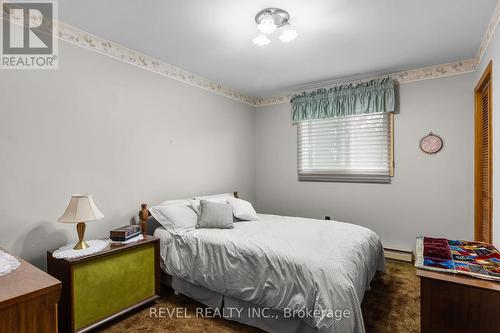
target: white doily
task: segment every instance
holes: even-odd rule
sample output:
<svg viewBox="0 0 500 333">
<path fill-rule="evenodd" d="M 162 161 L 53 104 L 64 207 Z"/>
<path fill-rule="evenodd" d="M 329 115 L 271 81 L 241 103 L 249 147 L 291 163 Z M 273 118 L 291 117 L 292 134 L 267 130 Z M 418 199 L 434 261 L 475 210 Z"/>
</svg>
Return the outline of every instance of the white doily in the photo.
<svg viewBox="0 0 500 333">
<path fill-rule="evenodd" d="M 109 242 L 108 240 L 90 240 L 85 242 L 90 246 L 86 249 L 78 250 L 73 249 L 76 243 L 67 244 L 54 251 L 52 255 L 53 257 L 58 259 L 63 258 L 74 258 L 92 254 L 96 253 L 101 251 L 108 246 Z"/>
<path fill-rule="evenodd" d="M 0 251 L 0 276 L 7 274 L 18 268 L 21 264 L 19 260 L 18 260 L 13 256 L 9 254 L 2 251 Z"/>
</svg>

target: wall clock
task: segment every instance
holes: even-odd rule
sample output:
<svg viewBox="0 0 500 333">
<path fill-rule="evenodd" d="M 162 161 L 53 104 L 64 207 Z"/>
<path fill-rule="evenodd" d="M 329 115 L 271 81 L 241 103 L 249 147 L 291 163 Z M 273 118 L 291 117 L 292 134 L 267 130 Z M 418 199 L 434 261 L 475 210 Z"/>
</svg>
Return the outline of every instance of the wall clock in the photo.
<svg viewBox="0 0 500 333">
<path fill-rule="evenodd" d="M 420 141 L 420 147 L 423 152 L 427 154 L 435 154 L 439 152 L 442 148 L 443 146 L 443 141 L 441 137 L 431 132 L 429 134 L 423 137 Z"/>
</svg>

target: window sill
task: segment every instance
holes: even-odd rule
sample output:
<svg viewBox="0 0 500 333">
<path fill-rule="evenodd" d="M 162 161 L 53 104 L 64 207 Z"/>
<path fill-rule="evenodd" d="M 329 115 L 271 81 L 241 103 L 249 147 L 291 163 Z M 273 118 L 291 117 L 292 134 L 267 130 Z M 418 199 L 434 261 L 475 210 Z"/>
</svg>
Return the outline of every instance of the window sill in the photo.
<svg viewBox="0 0 500 333">
<path fill-rule="evenodd" d="M 364 183 L 387 184 L 391 184 L 391 177 L 388 175 L 372 175 L 374 174 L 366 175 L 350 175 L 328 174 L 298 174 L 298 181 L 303 182 L 331 182 L 354 183 Z"/>
</svg>

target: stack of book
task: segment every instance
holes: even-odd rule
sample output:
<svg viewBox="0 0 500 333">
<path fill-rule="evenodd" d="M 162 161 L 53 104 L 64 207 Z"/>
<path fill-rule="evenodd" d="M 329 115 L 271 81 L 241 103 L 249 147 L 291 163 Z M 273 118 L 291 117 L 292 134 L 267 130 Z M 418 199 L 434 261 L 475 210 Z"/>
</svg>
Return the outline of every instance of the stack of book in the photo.
<svg viewBox="0 0 500 333">
<path fill-rule="evenodd" d="M 140 234 L 141 233 L 141 229 L 139 225 L 126 225 L 110 231 L 110 238 L 114 241 L 125 241 Z"/>
</svg>

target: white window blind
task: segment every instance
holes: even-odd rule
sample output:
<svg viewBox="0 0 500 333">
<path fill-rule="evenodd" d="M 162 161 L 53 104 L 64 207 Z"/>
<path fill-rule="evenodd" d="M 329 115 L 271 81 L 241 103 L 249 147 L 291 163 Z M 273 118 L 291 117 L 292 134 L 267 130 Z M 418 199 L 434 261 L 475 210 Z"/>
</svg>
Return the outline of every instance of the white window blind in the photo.
<svg viewBox="0 0 500 333">
<path fill-rule="evenodd" d="M 390 178 L 392 171 L 392 158 L 391 115 L 387 113 L 378 113 L 320 120 L 312 120 L 302 121 L 297 124 L 298 132 L 298 178 L 302 181 L 368 182 L 381 183 L 390 183 Z"/>
</svg>

